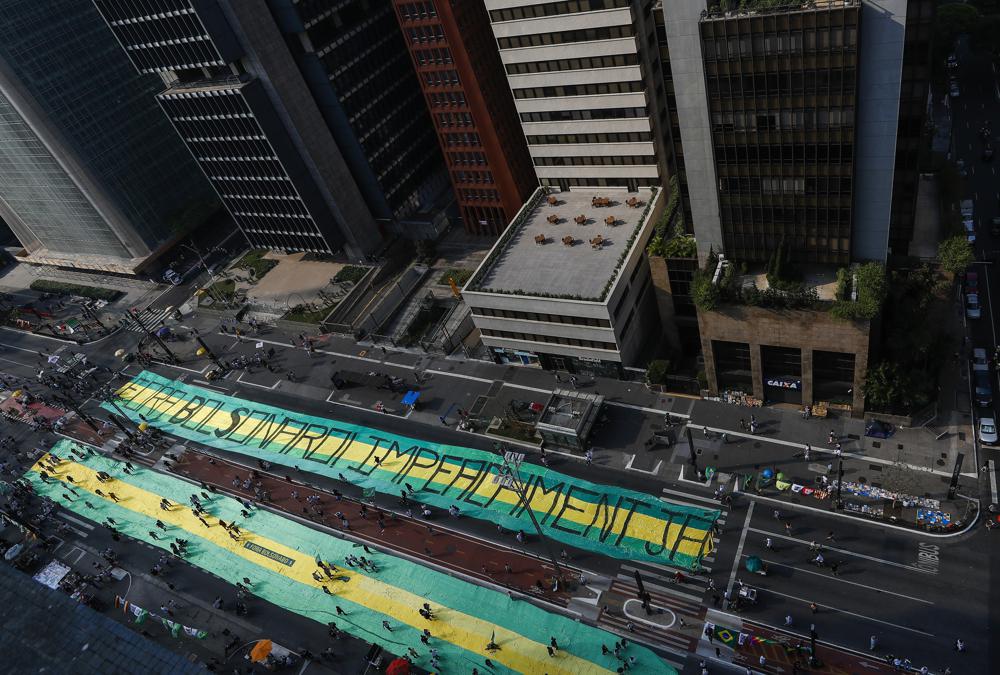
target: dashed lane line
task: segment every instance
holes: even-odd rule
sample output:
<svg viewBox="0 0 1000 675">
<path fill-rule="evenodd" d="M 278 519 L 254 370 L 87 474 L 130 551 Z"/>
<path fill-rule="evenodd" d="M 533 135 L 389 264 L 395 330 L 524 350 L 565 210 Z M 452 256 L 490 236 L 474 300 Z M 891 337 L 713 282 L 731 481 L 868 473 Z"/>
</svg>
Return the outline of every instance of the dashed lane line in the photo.
<svg viewBox="0 0 1000 675">
<path fill-rule="evenodd" d="M 904 569 L 924 574 L 934 575 L 936 572 L 923 569 L 915 566 L 888 560 L 848 550 L 830 546 L 823 544 L 825 550 L 832 551 L 886 565 Z M 747 532 L 752 532 L 775 538 L 802 544 L 808 546 L 809 541 L 767 530 L 746 527 L 744 530 L 744 537 Z"/>
</svg>

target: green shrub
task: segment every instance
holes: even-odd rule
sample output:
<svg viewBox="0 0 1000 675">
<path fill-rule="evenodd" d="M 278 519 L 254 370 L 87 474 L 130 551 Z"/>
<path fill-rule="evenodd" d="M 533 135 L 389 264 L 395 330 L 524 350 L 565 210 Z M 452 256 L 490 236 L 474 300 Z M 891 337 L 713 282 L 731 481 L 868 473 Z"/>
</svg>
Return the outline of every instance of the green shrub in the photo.
<svg viewBox="0 0 1000 675">
<path fill-rule="evenodd" d="M 254 278 L 259 280 L 279 263 L 273 260 L 264 259 L 264 255 L 270 251 L 263 249 L 256 249 L 250 251 L 246 254 L 236 263 L 236 267 L 242 269 L 252 270 Z"/>
<path fill-rule="evenodd" d="M 699 269 L 694 274 L 691 286 L 691 291 L 692 301 L 699 310 L 704 311 L 711 311 L 717 306 L 720 300 L 720 292 L 718 287 L 712 283 L 712 271 Z"/>
<path fill-rule="evenodd" d="M 847 320 L 870 320 L 879 314 L 888 291 L 888 286 L 883 265 L 877 262 L 869 262 L 857 267 L 854 271 L 857 281 L 857 300 L 852 302 L 849 298 L 835 302 L 830 311 L 834 317 Z"/>
<path fill-rule="evenodd" d="M 61 295 L 72 295 L 101 300 L 113 301 L 124 295 L 121 291 L 107 288 L 87 286 L 69 283 L 41 279 L 37 279 L 31 282 L 30 287 L 33 290 Z"/>
<path fill-rule="evenodd" d="M 332 280 L 335 282 L 349 282 L 358 283 L 370 269 L 366 267 L 353 265 L 348 265 L 339 270 Z"/>
<path fill-rule="evenodd" d="M 442 285 L 449 285 L 449 278 L 452 278 L 458 287 L 462 287 L 474 273 L 474 270 L 471 270 L 459 268 L 450 268 L 443 273 L 440 277 L 438 283 Z"/>
<path fill-rule="evenodd" d="M 671 372 L 672 366 L 670 360 L 658 359 L 650 362 L 647 368 L 646 380 L 650 384 L 665 384 L 667 380 L 667 375 Z"/>
</svg>

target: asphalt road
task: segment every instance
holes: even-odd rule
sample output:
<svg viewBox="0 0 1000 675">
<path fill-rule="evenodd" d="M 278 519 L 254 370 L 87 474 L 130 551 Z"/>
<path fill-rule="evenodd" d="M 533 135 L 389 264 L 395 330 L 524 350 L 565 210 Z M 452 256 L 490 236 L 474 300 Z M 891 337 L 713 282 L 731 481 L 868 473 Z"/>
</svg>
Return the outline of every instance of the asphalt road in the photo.
<svg viewBox="0 0 1000 675">
<path fill-rule="evenodd" d="M 576 564 L 593 573 L 629 580 L 637 569 L 656 592 L 712 607 L 709 579 L 721 590 L 740 579 L 763 590 L 757 606 L 743 610 L 743 619 L 780 628 L 791 614 L 790 632 L 803 636 L 814 622 L 820 640 L 867 653 L 868 637 L 876 635 L 881 645 L 876 655 L 895 653 L 937 672 L 949 665 L 953 672 L 986 672 L 997 655 L 981 618 L 990 616 L 989 626 L 1000 620 L 1000 589 L 989 564 L 999 544 L 981 528 L 956 539 L 938 540 L 880 528 L 832 514 L 798 512 L 784 507 L 793 529 L 790 535 L 772 516 L 773 508 L 765 501 L 755 502 L 752 514 L 744 498 L 723 512 L 724 525 L 716 552 L 705 560 L 706 573 L 690 577 L 682 587 L 672 584 L 670 570 L 645 564 L 614 560 L 585 551 L 569 551 Z M 242 397 L 376 427 L 436 442 L 490 449 L 493 442 L 446 427 L 332 405 L 321 399 L 307 399 L 289 392 L 227 380 L 213 384 Z M 716 505 L 709 490 L 675 480 L 644 475 L 555 456 L 551 466 L 562 472 L 657 494 L 664 498 L 703 507 Z M 41 350 L 62 347 L 62 342 L 0 329 L 0 370 L 31 379 Z M 251 621 L 278 635 L 293 635 L 314 650 L 325 643 L 323 627 L 262 603 L 251 607 Z M 220 580 L 186 567 L 171 572 L 177 590 L 211 599 L 217 595 L 233 595 L 233 589 Z M 119 347 L 133 348 L 139 335 L 124 330 L 101 343 L 82 348 L 96 364 L 121 366 L 112 354 Z M 98 550 L 110 543 L 104 530 L 72 524 L 67 548 L 80 543 Z M 814 539 L 831 547 L 826 559 L 839 562 L 838 576 L 809 564 L 808 543 Z M 130 566 L 143 570 L 153 563 L 153 555 L 145 546 L 123 542 L 119 546 Z M 511 536 L 498 537 L 495 528 L 462 518 L 453 525 L 506 546 L 515 546 Z M 983 318 L 971 327 L 974 341 L 991 345 L 995 315 L 987 301 Z M 765 579 L 742 569 L 746 555 L 758 555 L 770 563 L 771 573 Z M 755 450 L 766 463 L 790 450 L 766 442 Z M 156 372 L 193 381 L 197 374 L 164 366 L 153 366 Z M 447 384 L 455 397 L 482 385 L 470 380 L 465 388 L 458 379 Z M 982 264 L 992 294 L 1000 300 L 1000 285 L 993 270 Z M 991 185 L 992 164 L 984 171 L 970 172 L 970 186 L 981 173 L 984 187 Z M 683 464 L 684 458 L 676 449 L 663 452 L 663 461 Z M 959 636 L 969 645 L 967 654 L 956 655 L 950 647 Z M 318 372 L 335 367 L 331 359 L 309 361 Z M 234 341 L 213 334 L 211 344 L 220 348 Z M 730 429 L 746 411 L 732 407 Z M 995 198 L 981 212 L 984 218 L 997 211 Z M 146 591 L 151 599 L 166 591 L 153 585 Z M 545 552 L 536 544 L 529 544 L 530 552 L 541 557 Z M 356 654 L 364 645 L 347 645 L 341 648 Z M 773 538 L 775 551 L 763 548 L 767 536 Z M 641 420 L 641 410 L 629 409 L 630 419 Z M 203 334 L 213 329 L 208 322 L 197 323 Z M 697 447 L 712 447 L 712 442 L 698 438 Z M 677 645 L 665 639 L 666 648 L 677 654 Z M 973 96 L 974 87 L 963 87 L 963 96 Z M 808 609 L 812 601 L 820 607 L 815 616 Z M 835 532 L 835 542 L 824 541 L 829 531 Z M 94 411 L 98 402 L 90 400 L 86 406 Z M 979 234 L 986 246 L 988 230 Z M 176 304 L 172 294 L 162 300 Z M 956 138 L 964 124 L 957 123 Z"/>
</svg>

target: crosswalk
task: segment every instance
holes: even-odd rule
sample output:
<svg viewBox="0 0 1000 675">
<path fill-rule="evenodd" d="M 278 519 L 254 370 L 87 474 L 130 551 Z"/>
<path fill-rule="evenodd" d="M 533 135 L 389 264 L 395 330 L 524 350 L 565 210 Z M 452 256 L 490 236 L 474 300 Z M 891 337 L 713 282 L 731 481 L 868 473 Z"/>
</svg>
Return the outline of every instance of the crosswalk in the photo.
<svg viewBox="0 0 1000 675">
<path fill-rule="evenodd" d="M 147 331 L 138 323 L 141 322 L 148 330 L 153 331 L 157 330 L 161 325 L 161 321 L 165 320 L 169 314 L 169 308 L 147 308 L 139 313 L 139 318 L 138 322 L 131 314 L 126 314 L 123 319 L 125 329 L 132 332 L 143 333 Z"/>
</svg>

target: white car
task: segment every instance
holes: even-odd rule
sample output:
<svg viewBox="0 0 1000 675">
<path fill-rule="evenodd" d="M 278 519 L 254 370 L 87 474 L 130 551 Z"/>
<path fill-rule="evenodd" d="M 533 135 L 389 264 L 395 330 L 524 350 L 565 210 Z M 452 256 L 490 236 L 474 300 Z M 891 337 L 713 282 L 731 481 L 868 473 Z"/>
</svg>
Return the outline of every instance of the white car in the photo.
<svg viewBox="0 0 1000 675">
<path fill-rule="evenodd" d="M 967 240 L 971 243 L 975 243 L 976 239 L 976 233 L 974 221 L 971 219 L 967 219 L 963 221 L 963 226 L 967 234 Z"/>
<path fill-rule="evenodd" d="M 989 371 L 989 364 L 986 349 L 982 348 L 975 348 L 973 351 L 973 371 Z"/>
<path fill-rule="evenodd" d="M 969 319 L 979 319 L 981 316 L 981 311 L 977 293 L 971 293 L 966 295 L 966 314 Z"/>
<path fill-rule="evenodd" d="M 980 418 L 979 423 L 979 439 L 982 444 L 992 445 L 997 443 L 998 437 L 995 421 L 993 418 Z"/>
</svg>

